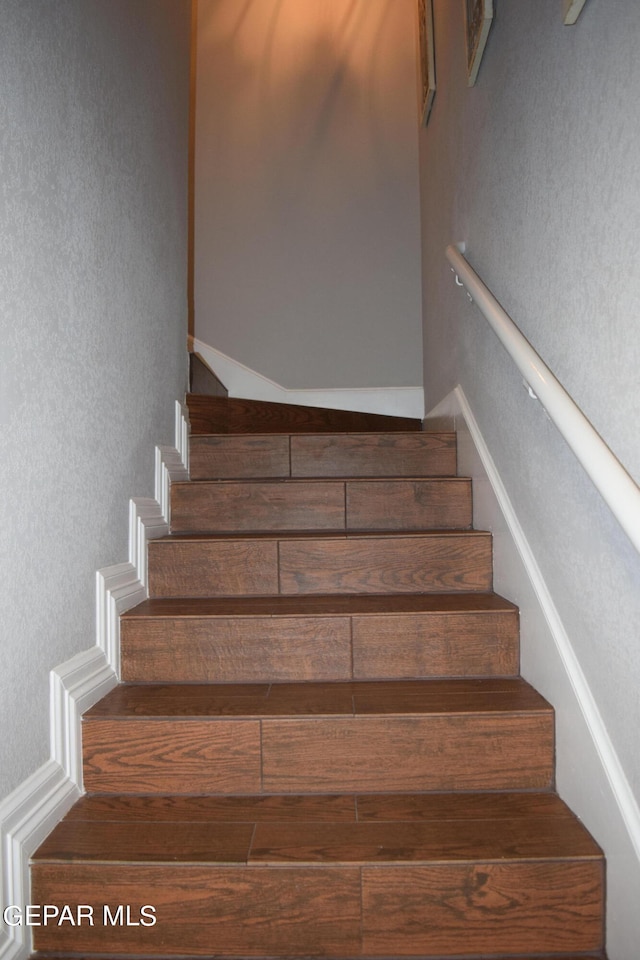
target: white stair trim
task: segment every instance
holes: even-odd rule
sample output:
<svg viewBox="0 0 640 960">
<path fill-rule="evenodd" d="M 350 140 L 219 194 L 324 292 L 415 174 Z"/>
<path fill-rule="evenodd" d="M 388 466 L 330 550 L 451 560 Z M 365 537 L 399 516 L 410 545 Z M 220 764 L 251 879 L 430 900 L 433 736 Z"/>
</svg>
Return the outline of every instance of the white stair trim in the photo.
<svg viewBox="0 0 640 960">
<path fill-rule="evenodd" d="M 188 478 L 188 420 L 185 406 L 177 401 L 175 415 L 175 447 L 156 447 L 155 462 L 155 490 L 158 498 L 131 499 L 129 511 L 129 561 L 104 568 L 96 573 L 96 645 L 53 669 L 50 674 L 50 759 L 0 803 L 0 849 L 2 856 L 0 875 L 0 902 L 2 909 L 10 905 L 23 905 L 30 902 L 29 860 L 38 846 L 80 796 L 82 787 L 81 715 L 117 684 L 120 675 L 119 620 L 121 614 L 147 598 L 147 540 L 167 534 L 169 530 L 170 482 Z M 0 924 L 0 960 L 21 960 L 31 953 L 31 929 L 23 926 L 8 928 Z"/>
<path fill-rule="evenodd" d="M 286 388 L 196 338 L 190 338 L 190 349 L 199 354 L 227 389 L 230 397 L 285 403 L 298 405 L 422 419 L 424 415 L 424 389 L 419 387 L 293 389 Z"/>
<path fill-rule="evenodd" d="M 3 909 L 10 905 L 22 905 L 30 901 L 29 879 L 29 859 L 33 852 L 57 823 L 80 796 L 80 792 L 56 760 L 49 760 L 15 790 L 0 806 L 2 869 L 0 877 L 0 903 Z M 28 956 L 31 948 L 29 928 L 13 926 L 8 934 L 3 924 L 0 928 L 0 959 L 11 960 Z"/>
<path fill-rule="evenodd" d="M 117 676 L 100 647 L 96 646 L 88 650 L 83 651 L 50 672 L 50 695 L 51 757 L 59 765 L 71 782 L 81 791 L 83 786 L 82 777 L 81 715 L 117 684 Z"/>
</svg>

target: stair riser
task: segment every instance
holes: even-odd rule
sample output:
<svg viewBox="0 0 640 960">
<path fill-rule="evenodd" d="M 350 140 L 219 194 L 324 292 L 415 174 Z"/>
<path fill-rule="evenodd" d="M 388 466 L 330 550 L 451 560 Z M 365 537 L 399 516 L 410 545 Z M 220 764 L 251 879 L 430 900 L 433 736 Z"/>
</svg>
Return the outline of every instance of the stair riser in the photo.
<svg viewBox="0 0 640 960">
<path fill-rule="evenodd" d="M 171 525 L 173 533 L 289 530 L 414 530 L 470 528 L 472 520 L 470 480 L 450 479 L 449 480 L 385 481 L 338 481 L 246 482 L 176 483 L 171 487 Z"/>
<path fill-rule="evenodd" d="M 34 869 L 32 902 L 93 906 L 95 925 L 34 927 L 35 949 L 75 952 L 103 952 L 107 941 L 110 954 L 184 955 L 186 945 L 191 956 L 250 957 L 349 957 L 502 956 L 538 952 L 596 951 L 602 948 L 602 864 L 570 861 L 502 864 L 489 862 L 397 867 L 372 866 L 270 867 L 247 868 L 165 864 L 144 866 L 132 865 L 38 864 Z M 133 923 L 146 903 L 155 907 L 156 926 L 102 926 L 104 903 L 114 912 L 119 904 L 129 905 Z"/>
<path fill-rule="evenodd" d="M 274 433 L 304 433 L 357 431 L 378 433 L 382 431 L 421 431 L 421 422 L 415 419 L 283 404 L 242 399 L 188 395 L 187 400 L 192 434 L 233 433 L 241 434 Z"/>
<path fill-rule="evenodd" d="M 552 787 L 554 738 L 552 713 L 512 713 L 504 712 L 463 715 L 293 718 L 282 720 L 232 719 L 110 719 L 85 721 L 83 728 L 84 782 L 88 791 L 109 793 L 208 794 L 340 793 L 347 792 L 544 789 Z"/>
<path fill-rule="evenodd" d="M 175 618 L 123 620 L 121 624 L 122 679 L 128 682 L 279 682 L 317 680 L 388 679 L 477 676 L 516 676 L 518 672 L 518 619 L 515 610 L 497 613 L 300 617 Z"/>
<path fill-rule="evenodd" d="M 451 477 L 456 475 L 456 443 L 454 434 L 415 433 L 407 435 L 381 434 L 305 435 L 213 436 L 192 436 L 190 440 L 190 474 L 192 480 L 236 478 L 373 477 L 397 476 Z"/>
<path fill-rule="evenodd" d="M 601 949 L 604 937 L 602 918 L 603 902 L 603 879 L 601 863 L 572 863 L 568 861 L 516 864 L 482 863 L 391 869 L 372 868 L 363 870 L 363 954 L 389 956 L 418 956 L 430 953 L 440 956 L 463 955 L 470 950 L 476 956 Z"/>
<path fill-rule="evenodd" d="M 457 474 L 457 451 L 455 434 L 439 434 L 420 433 L 411 435 L 382 434 L 376 435 L 290 436 L 291 477 L 409 477 L 413 476 L 452 477 Z"/>
<path fill-rule="evenodd" d="M 339 594 L 363 593 L 374 594 L 488 591 L 492 588 L 491 538 L 489 534 L 457 534 L 377 538 L 322 539 L 209 541 L 205 540 L 149 541 L 149 588 L 151 597 L 207 597 L 264 595 Z"/>
</svg>

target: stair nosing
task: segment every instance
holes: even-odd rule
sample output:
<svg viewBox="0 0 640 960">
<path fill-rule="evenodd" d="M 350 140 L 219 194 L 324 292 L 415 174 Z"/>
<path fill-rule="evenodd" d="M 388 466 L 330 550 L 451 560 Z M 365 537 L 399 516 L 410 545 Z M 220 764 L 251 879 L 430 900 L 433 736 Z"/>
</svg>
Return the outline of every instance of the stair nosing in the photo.
<svg viewBox="0 0 640 960">
<path fill-rule="evenodd" d="M 194 619 L 227 618 L 239 619 L 292 618 L 378 617 L 439 615 L 447 616 L 495 614 L 511 616 L 518 613 L 518 606 L 493 591 L 485 592 L 474 591 L 469 593 L 389 594 L 324 594 L 290 595 L 278 594 L 261 596 L 201 598 L 180 597 L 164 598 L 150 598 L 121 614 L 121 619 L 129 620 L 146 619 Z M 176 612 L 175 608 L 186 605 L 203 607 L 208 604 L 221 608 L 217 611 Z M 274 609 L 253 611 L 242 608 L 252 604 L 266 606 Z M 477 603 L 479 597 L 490 598 L 495 605 L 483 607 Z M 344 608 L 324 611 L 318 609 L 323 602 Z M 377 609 L 357 609 L 358 604 L 369 606 L 379 605 Z M 276 608 L 288 606 L 301 608 L 283 612 Z M 451 606 L 452 601 L 461 601 L 460 607 Z M 417 604 L 421 602 L 425 605 L 421 610 Z M 393 610 L 393 603 L 400 605 Z M 390 609 L 380 609 L 386 605 Z"/>
<path fill-rule="evenodd" d="M 267 530 L 224 532 L 219 533 L 211 532 L 196 533 L 190 532 L 169 534 L 149 541 L 149 547 L 161 544 L 184 542 L 267 540 L 308 540 L 317 541 L 321 540 L 358 539 L 411 539 L 444 537 L 451 539 L 466 537 L 477 539 L 484 539 L 493 537 L 491 531 L 471 528 L 428 528 L 430 529 L 393 531 L 381 530 L 332 531 L 328 530 Z"/>
<path fill-rule="evenodd" d="M 171 484 L 171 488 L 182 488 L 186 489 L 208 485 L 222 486 L 227 485 L 272 485 L 331 484 L 351 483 L 355 484 L 370 483 L 444 483 L 449 484 L 456 483 L 471 484 L 472 478 L 468 476 L 456 475 L 428 475 L 412 474 L 394 475 L 376 474 L 364 476 L 343 475 L 327 476 L 305 476 L 239 477 L 203 478 L 175 481 Z"/>
<path fill-rule="evenodd" d="M 136 682 L 122 683 L 86 712 L 83 717 L 83 724 L 110 722 L 164 722 L 168 721 L 199 722 L 320 722 L 337 719 L 354 721 L 419 719 L 430 720 L 436 717 L 503 716 L 553 715 L 553 706 L 520 676 L 503 678 L 450 678 L 419 680 L 286 681 L 278 683 L 140 683 Z M 166 710 L 161 703 L 154 711 L 149 699 L 169 690 L 174 698 Z M 367 696 L 392 696 L 385 710 L 383 698 L 380 709 L 366 703 Z M 420 703 L 400 702 L 400 692 L 406 696 L 423 697 Z M 448 699 L 444 702 L 433 702 L 434 694 Z M 507 698 L 517 698 L 511 705 L 499 702 Z M 528 699 L 527 703 L 517 703 L 518 696 Z M 189 697 L 197 702 L 189 710 Z M 123 699 L 128 693 L 133 697 L 128 702 Z M 135 702 L 136 690 L 142 698 Z M 341 698 L 336 706 L 335 695 Z"/>
<path fill-rule="evenodd" d="M 328 432 L 319 431 L 315 434 L 311 432 L 300 434 L 295 431 L 287 433 L 281 431 L 250 433 L 238 433 L 216 432 L 192 434 L 189 439 L 216 438 L 242 437 L 242 439 L 253 438 L 261 440 L 266 438 L 287 436 L 294 437 L 304 436 L 305 440 L 316 436 L 323 439 L 328 436 L 351 437 L 363 437 L 368 438 L 381 436 L 398 437 L 429 437 L 455 439 L 457 435 L 455 431 L 409 430 L 382 430 L 376 431 L 348 430 L 336 430 Z"/>
</svg>

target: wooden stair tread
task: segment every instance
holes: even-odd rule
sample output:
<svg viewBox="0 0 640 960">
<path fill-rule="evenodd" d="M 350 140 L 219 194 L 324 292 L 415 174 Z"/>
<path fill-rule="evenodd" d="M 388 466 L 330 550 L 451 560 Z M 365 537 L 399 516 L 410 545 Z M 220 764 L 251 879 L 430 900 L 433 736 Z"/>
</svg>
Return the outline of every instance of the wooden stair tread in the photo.
<svg viewBox="0 0 640 960">
<path fill-rule="evenodd" d="M 319 806 L 317 797 L 298 805 L 298 816 L 278 820 L 278 807 L 284 807 L 286 798 L 272 797 L 267 818 L 260 798 L 244 798 L 241 819 L 230 803 L 225 807 L 214 797 L 210 804 L 212 816 L 206 819 L 115 819 L 113 805 L 106 819 L 67 817 L 42 844 L 34 858 L 36 862 L 200 863 L 261 865 L 290 863 L 315 865 L 334 864 L 400 864 L 468 862 L 480 859 L 484 862 L 527 861 L 600 860 L 603 854 L 576 817 L 557 803 L 540 812 L 539 796 L 533 795 L 528 805 L 519 799 L 519 816 L 510 816 L 506 807 L 510 796 L 503 797 L 502 809 L 490 810 L 485 797 L 470 795 L 463 810 L 460 806 L 453 818 L 447 808 L 447 796 L 442 794 L 431 808 L 431 815 L 415 820 L 368 819 L 359 812 L 366 809 L 367 798 L 352 797 L 332 798 L 326 808 L 336 809 L 336 800 L 343 800 L 352 819 L 305 819 L 305 807 Z M 163 798 L 186 816 L 189 807 L 184 798 Z"/>
<path fill-rule="evenodd" d="M 403 822 L 472 820 L 563 819 L 575 816 L 557 794 L 550 792 L 516 792 L 299 795 L 216 796 L 184 796 L 88 794 L 77 801 L 66 815 L 64 820 L 191 822 L 213 821 L 220 822 L 356 822 L 394 821 Z"/>
<path fill-rule="evenodd" d="M 65 817 L 66 821 L 77 820 L 94 821 L 199 822 L 268 822 L 305 821 L 356 822 L 356 796 L 347 794 L 325 795 L 190 796 L 87 794 L 77 801 Z M 548 811 L 547 815 L 563 816 L 563 803 L 550 803 L 545 799 L 539 804 L 542 810 Z M 531 809 L 538 813 L 540 809 L 532 798 Z M 498 805 L 509 802 L 498 797 Z M 553 797 L 553 794 L 540 794 L 539 797 Z M 371 820 L 375 815 L 375 806 L 371 811 Z M 412 797 L 407 797 L 407 804 L 411 804 Z M 513 794 L 508 796 L 519 797 L 521 794 Z"/>
<path fill-rule="evenodd" d="M 371 431 L 360 432 L 356 430 L 333 430 L 329 433 L 303 434 L 275 432 L 271 434 L 262 432 L 253 435 L 248 433 L 234 434 L 212 432 L 208 434 L 196 434 L 193 438 L 199 443 L 208 439 L 213 440 L 219 440 L 225 443 L 235 440 L 243 444 L 254 439 L 258 442 L 267 441 L 272 437 L 281 440 L 285 437 L 295 438 L 296 444 L 307 445 L 313 442 L 316 437 L 325 443 L 330 443 L 334 440 L 338 441 L 343 438 L 356 439 L 360 438 L 363 442 L 368 443 L 384 440 L 390 443 L 406 439 L 418 443 L 429 443 L 438 440 L 454 443 L 456 439 L 455 431 L 421 429 L 417 431 L 413 430 Z M 366 414 L 364 416 L 386 416 Z M 301 409 L 307 410 L 312 408 L 302 407 Z"/>
<path fill-rule="evenodd" d="M 224 684 L 120 684 L 84 714 L 85 725 L 99 719 L 164 718 L 251 718 L 352 717 L 438 715 L 453 716 L 478 713 L 550 712 L 552 708 L 533 688 L 520 678 L 476 679 L 475 680 L 359 681 L 336 683 Z"/>
<path fill-rule="evenodd" d="M 269 478 L 254 477 L 244 478 L 218 478 L 192 479 L 172 483 L 172 490 L 203 489 L 210 486 L 218 489 L 233 488 L 271 486 L 275 488 L 294 487 L 304 488 L 308 485 L 329 486 L 344 484 L 352 484 L 358 486 L 364 486 L 368 484 L 391 485 L 400 485 L 406 483 L 415 483 L 446 486 L 454 484 L 467 485 L 471 478 L 457 475 L 428 477 L 430 476 L 408 474 L 396 477 L 381 474 L 364 477 L 355 477 L 344 474 L 340 476 L 273 477 Z"/>
<path fill-rule="evenodd" d="M 322 863 L 327 861 L 358 864 L 419 862 L 428 863 L 469 862 L 480 859 L 484 862 L 515 860 L 566 860 L 578 858 L 600 859 L 602 855 L 587 833 L 575 820 L 523 820 L 494 822 L 482 820 L 472 821 L 406 823 L 306 824 L 257 824 L 249 852 L 249 863 Z"/>
<path fill-rule="evenodd" d="M 389 416 L 256 400 L 188 394 L 187 399 L 192 434 L 262 432 L 277 433 L 354 431 L 422 431 L 422 422 L 418 419 Z"/>
<path fill-rule="evenodd" d="M 495 612 L 511 613 L 517 610 L 514 604 L 494 593 L 460 593 L 456 594 L 403 594 L 395 595 L 353 594 L 228 598 L 162 598 L 146 600 L 123 614 L 123 620 L 172 617 L 191 618 L 226 617 L 294 617 L 311 615 L 317 617 L 356 614 L 360 616 L 379 616 L 383 614 L 437 613 L 444 614 Z"/>
</svg>

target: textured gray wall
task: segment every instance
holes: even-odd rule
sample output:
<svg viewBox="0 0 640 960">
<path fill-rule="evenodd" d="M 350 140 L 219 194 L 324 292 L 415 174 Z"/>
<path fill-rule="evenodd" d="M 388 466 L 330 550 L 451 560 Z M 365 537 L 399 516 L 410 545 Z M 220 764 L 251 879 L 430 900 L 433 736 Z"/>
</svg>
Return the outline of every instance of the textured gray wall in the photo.
<svg viewBox="0 0 640 960">
<path fill-rule="evenodd" d="M 48 758 L 48 670 L 95 643 L 94 578 L 96 569 L 127 559 L 128 498 L 153 494 L 153 450 L 156 443 L 173 443 L 173 404 L 186 388 L 186 251 L 189 0 L 2 0 L 0 39 L 0 432 L 3 441 L 0 462 L 0 653 L 0 798 Z"/>
<path fill-rule="evenodd" d="M 562 618 L 632 788 L 640 797 L 640 754 L 636 737 L 640 724 L 640 560 L 561 439 L 535 402 L 529 399 L 509 358 L 478 312 L 455 285 L 443 252 L 448 243 L 465 240 L 470 262 L 635 478 L 640 481 L 640 357 L 638 243 L 640 236 L 640 126 L 637 119 L 640 96 L 640 6 L 636 0 L 588 0 L 576 27 L 562 26 L 560 0 L 511 0 L 499 4 L 475 89 L 466 88 L 462 3 L 434 0 L 438 88 L 431 120 L 421 139 L 424 236 L 425 381 L 429 410 L 459 382 L 464 388 Z M 524 651 L 524 671 L 545 689 L 545 666 L 532 646 Z M 598 803 L 585 783 L 585 810 Z"/>
<path fill-rule="evenodd" d="M 195 337 L 288 388 L 420 386 L 422 377 L 418 182 L 414 30 L 415 0 L 246 0 L 199 0 L 196 134 Z"/>
</svg>

